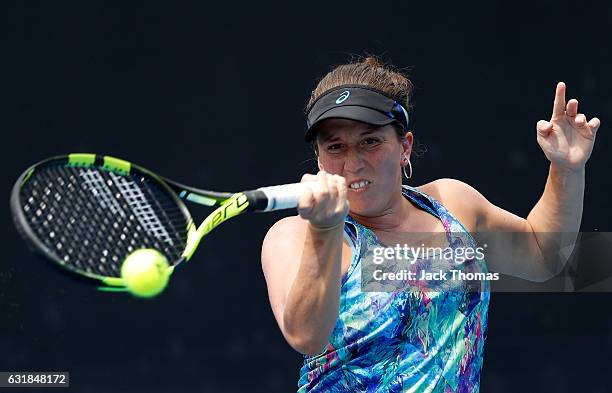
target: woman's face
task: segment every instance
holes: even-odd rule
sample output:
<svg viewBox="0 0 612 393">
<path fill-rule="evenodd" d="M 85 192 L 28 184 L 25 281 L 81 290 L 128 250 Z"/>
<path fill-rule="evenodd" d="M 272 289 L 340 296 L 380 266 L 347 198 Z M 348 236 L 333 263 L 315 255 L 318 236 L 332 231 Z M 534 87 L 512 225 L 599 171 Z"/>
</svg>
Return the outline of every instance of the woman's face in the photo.
<svg viewBox="0 0 612 393">
<path fill-rule="evenodd" d="M 404 157 L 409 157 L 412 144 L 412 134 L 408 133 L 404 142 L 399 141 L 394 127 L 390 125 L 379 127 L 352 120 L 331 118 L 325 120 L 320 124 L 317 136 L 318 158 L 319 168 L 329 173 L 343 176 L 346 180 L 348 188 L 348 197 L 351 212 L 365 216 L 371 216 L 379 214 L 392 205 L 393 196 L 398 196 L 401 186 L 401 166 L 405 164 Z"/>
</svg>

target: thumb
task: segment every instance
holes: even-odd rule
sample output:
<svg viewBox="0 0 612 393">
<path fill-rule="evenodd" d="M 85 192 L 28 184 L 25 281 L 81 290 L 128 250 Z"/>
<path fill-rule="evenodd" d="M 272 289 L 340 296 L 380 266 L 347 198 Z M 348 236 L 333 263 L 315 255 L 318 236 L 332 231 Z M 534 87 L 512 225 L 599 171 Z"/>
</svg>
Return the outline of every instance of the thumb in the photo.
<svg viewBox="0 0 612 393">
<path fill-rule="evenodd" d="M 537 122 L 536 129 L 539 135 L 543 136 L 544 137 L 548 136 L 553 129 L 553 127 L 552 123 L 544 120 L 541 120 Z"/>
</svg>

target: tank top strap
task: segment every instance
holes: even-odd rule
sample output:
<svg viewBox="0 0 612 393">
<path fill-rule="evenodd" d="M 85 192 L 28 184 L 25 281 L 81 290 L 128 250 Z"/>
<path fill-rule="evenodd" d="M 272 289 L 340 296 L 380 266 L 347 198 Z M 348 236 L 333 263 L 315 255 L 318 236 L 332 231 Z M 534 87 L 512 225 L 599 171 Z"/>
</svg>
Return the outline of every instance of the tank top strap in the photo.
<svg viewBox="0 0 612 393">
<path fill-rule="evenodd" d="M 425 210 L 429 212 L 440 219 L 447 233 L 463 232 L 470 233 L 461 222 L 439 201 L 417 188 L 406 185 L 402 185 L 402 189 L 403 195 Z"/>
<path fill-rule="evenodd" d="M 417 205 L 431 214 L 435 216 L 440 218 L 440 209 L 442 206 L 439 202 L 427 194 L 426 194 L 417 188 L 406 185 L 402 185 L 402 191 L 403 195 Z"/>
<path fill-rule="evenodd" d="M 348 271 L 347 272 L 342 279 L 342 284 L 344 284 L 352 274 L 361 259 L 362 250 L 363 230 L 364 228 L 351 217 L 348 214 L 345 219 L 344 232 L 344 238 L 347 239 L 348 243 L 351 248 L 352 256 Z"/>
</svg>

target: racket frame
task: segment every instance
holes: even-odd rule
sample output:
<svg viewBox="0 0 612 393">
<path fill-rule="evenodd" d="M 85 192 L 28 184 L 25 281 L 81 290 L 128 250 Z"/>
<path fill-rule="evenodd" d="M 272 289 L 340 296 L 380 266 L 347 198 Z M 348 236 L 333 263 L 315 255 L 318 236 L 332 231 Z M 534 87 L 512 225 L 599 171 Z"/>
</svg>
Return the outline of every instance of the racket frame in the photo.
<svg viewBox="0 0 612 393">
<path fill-rule="evenodd" d="M 247 195 L 258 191 L 234 193 L 209 191 L 183 185 L 158 175 L 144 168 L 124 160 L 109 156 L 84 153 L 76 153 L 67 155 L 52 157 L 41 161 L 31 166 L 20 175 L 12 189 L 10 203 L 13 219 L 16 227 L 21 236 L 27 243 L 30 249 L 64 273 L 88 283 L 97 285 L 100 290 L 112 290 L 125 291 L 125 285 L 121 277 L 107 277 L 74 268 L 61 262 L 54 253 L 42 242 L 29 225 L 23 210 L 20 192 L 22 188 L 38 168 L 57 164 L 75 167 L 94 167 L 113 172 L 119 175 L 134 174 L 142 174 L 156 181 L 158 185 L 165 189 L 177 205 L 187 221 L 187 238 L 181 258 L 177 261 L 172 261 L 171 274 L 175 267 L 190 259 L 193 255 L 200 241 L 203 237 L 223 222 L 247 211 L 251 211 L 255 209 L 253 195 L 250 199 Z M 212 207 L 220 205 L 204 219 L 200 226 L 196 228 L 192 217 L 183 200 Z"/>
</svg>

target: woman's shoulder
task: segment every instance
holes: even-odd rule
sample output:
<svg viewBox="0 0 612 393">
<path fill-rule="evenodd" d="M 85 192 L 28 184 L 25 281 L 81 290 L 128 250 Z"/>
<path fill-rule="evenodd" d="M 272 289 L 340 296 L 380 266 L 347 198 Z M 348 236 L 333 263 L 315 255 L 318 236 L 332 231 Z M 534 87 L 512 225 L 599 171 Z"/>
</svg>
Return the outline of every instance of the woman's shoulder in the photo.
<svg viewBox="0 0 612 393">
<path fill-rule="evenodd" d="M 278 237 L 289 236 L 304 233 L 307 227 L 308 221 L 304 219 L 299 215 L 285 217 L 275 222 L 269 229 L 267 233 L 266 237 Z"/>
<path fill-rule="evenodd" d="M 487 201 L 475 188 L 464 182 L 456 179 L 448 178 L 443 178 L 415 187 L 419 190 L 433 198 L 439 202 L 468 228 L 472 229 L 476 228 L 476 223 L 480 216 L 482 209 Z"/>
<path fill-rule="evenodd" d="M 305 234 L 308 228 L 309 222 L 298 214 L 297 215 L 285 217 L 275 222 L 269 229 L 266 235 L 266 238 L 277 238 L 298 237 L 302 238 Z"/>
<path fill-rule="evenodd" d="M 295 243 L 295 241 L 302 244 L 307 231 L 309 222 L 298 214 L 298 215 L 285 217 L 275 222 L 269 229 L 264 239 L 264 247 L 267 244 L 274 244 L 279 242 L 286 245 Z M 347 242 L 345 238 L 344 240 L 345 244 Z"/>
<path fill-rule="evenodd" d="M 447 202 L 454 202 L 458 199 L 469 198 L 467 199 L 476 198 L 481 194 L 474 188 L 465 182 L 456 179 L 448 178 L 440 178 L 420 186 L 416 186 L 417 189 L 439 201 L 444 204 Z"/>
<path fill-rule="evenodd" d="M 262 242 L 261 255 L 261 260 L 264 272 L 275 269 L 278 264 L 285 265 L 287 261 L 293 261 L 297 258 L 287 258 L 287 256 L 296 256 L 300 254 L 306 232 L 306 221 L 297 216 L 286 217 L 273 224 L 267 232 Z"/>
<path fill-rule="evenodd" d="M 276 261 L 287 261 L 286 255 L 293 255 L 297 256 L 301 255 L 308 229 L 308 221 L 297 215 L 283 218 L 272 225 L 265 236 L 262 245 L 262 263 L 265 269 Z M 346 235 L 343 240 L 344 253 L 348 254 L 348 264 L 350 262 L 350 246 Z M 347 262 L 343 261 L 345 267 Z M 342 271 L 346 272 L 347 267 Z M 295 259 L 299 261 L 299 258 Z"/>
</svg>

